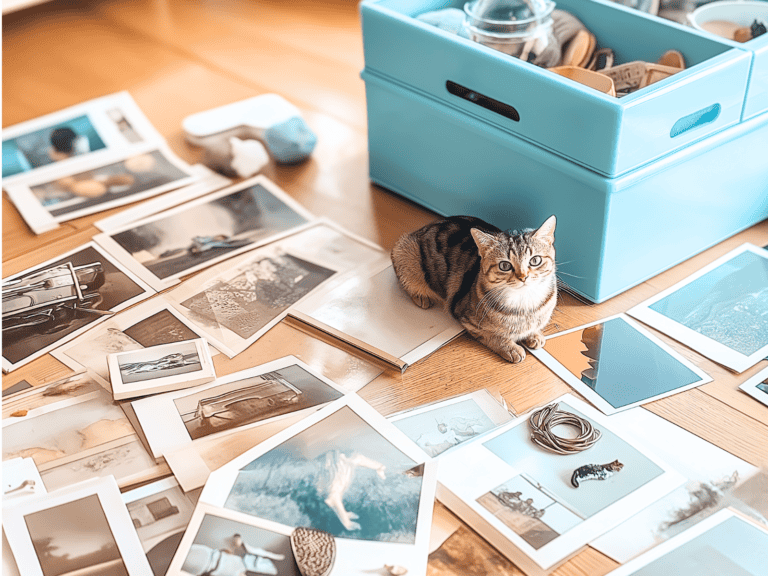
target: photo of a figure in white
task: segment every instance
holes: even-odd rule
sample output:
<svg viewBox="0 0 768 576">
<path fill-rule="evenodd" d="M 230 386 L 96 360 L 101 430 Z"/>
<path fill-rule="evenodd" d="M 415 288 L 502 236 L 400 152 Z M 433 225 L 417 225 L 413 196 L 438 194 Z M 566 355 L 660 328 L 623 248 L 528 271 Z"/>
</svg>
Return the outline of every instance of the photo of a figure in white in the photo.
<svg viewBox="0 0 768 576">
<path fill-rule="evenodd" d="M 436 421 L 436 429 L 423 433 L 416 439 L 416 443 L 431 457 L 434 457 L 480 433 L 474 429 L 482 427 L 482 423 L 478 422 L 474 420 L 460 417 L 454 417 L 447 422 Z"/>
<path fill-rule="evenodd" d="M 269 575 L 278 575 L 279 573 L 274 561 L 283 561 L 286 556 L 257 547 L 249 545 L 240 534 L 234 534 L 229 540 L 229 547 L 218 549 L 199 543 L 193 543 L 182 567 L 184 571 L 197 576 L 248 576 L 252 574 Z"/>
<path fill-rule="evenodd" d="M 332 475 L 327 496 L 324 501 L 336 514 L 343 526 L 348 530 L 359 530 L 362 526 L 354 520 L 360 519 L 356 513 L 346 510 L 343 499 L 354 479 L 356 467 L 362 467 L 374 470 L 382 481 L 386 479 L 385 466 L 378 462 L 361 454 L 356 453 L 349 457 L 340 452 L 328 452 L 326 456 L 326 470 L 332 471 Z M 322 483 L 318 488 L 323 489 Z"/>
</svg>

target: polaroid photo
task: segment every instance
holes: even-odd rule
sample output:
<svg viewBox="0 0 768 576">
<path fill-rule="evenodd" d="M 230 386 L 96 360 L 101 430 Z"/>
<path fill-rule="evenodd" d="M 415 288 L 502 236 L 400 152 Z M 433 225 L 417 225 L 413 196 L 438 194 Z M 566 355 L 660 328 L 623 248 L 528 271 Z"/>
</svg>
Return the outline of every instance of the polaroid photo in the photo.
<svg viewBox="0 0 768 576">
<path fill-rule="evenodd" d="M 635 437 L 642 437 L 645 445 L 688 480 L 684 484 L 591 542 L 590 546 L 621 564 L 626 562 L 656 545 L 673 537 L 721 509 L 733 506 L 768 523 L 768 499 L 763 497 L 761 502 L 752 502 L 747 498 L 743 504 L 737 493 L 752 483 L 759 472 L 758 468 L 643 408 L 636 408 L 620 413 L 622 426 Z M 764 494 L 768 493 L 763 489 L 755 492 Z"/>
<path fill-rule="evenodd" d="M 291 238 L 291 248 L 287 249 L 282 240 L 217 265 L 191 278 L 163 295 L 173 306 L 204 333 L 207 340 L 219 350 L 231 358 L 245 350 L 287 315 L 289 309 L 319 287 L 338 272 L 335 262 L 317 257 L 316 247 L 299 245 L 304 233 L 300 233 Z"/>
<path fill-rule="evenodd" d="M 675 285 L 629 310 L 628 314 L 675 339 L 710 359 L 736 372 L 743 372 L 768 356 L 768 251 L 750 244 L 743 244 Z"/>
<path fill-rule="evenodd" d="M 3 510 L 3 524 L 5 533 L 18 565 L 23 566 L 25 576 L 57 576 L 65 574 L 97 574 L 101 576 L 152 576 L 152 572 L 114 479 L 109 476 L 93 481 L 83 483 L 75 489 L 51 493 Z"/>
<path fill-rule="evenodd" d="M 314 216 L 264 176 L 257 176 L 210 195 L 205 196 L 163 212 L 96 236 L 94 240 L 106 249 L 127 267 L 156 289 L 160 290 L 178 283 L 180 278 L 244 252 L 294 233 L 312 224 Z"/>
<path fill-rule="evenodd" d="M 153 290 L 93 243 L 88 243 L 63 255 L 3 279 L 3 371 L 9 373 L 79 335 L 87 329 L 111 315 L 153 295 Z"/>
<path fill-rule="evenodd" d="M 602 433 L 599 441 L 587 451 L 566 455 L 549 452 L 532 441 L 530 436 L 529 413 L 489 433 L 481 440 L 468 443 L 440 457 L 437 498 L 486 539 L 524 572 L 533 576 L 548 574 L 597 537 L 653 503 L 682 484 L 685 479 L 638 443 L 621 425 L 621 416 L 607 418 L 586 403 L 568 394 L 556 399 L 560 410 L 572 413 L 585 419 Z M 587 473 L 590 467 L 602 472 L 592 479 Z"/>
<path fill-rule="evenodd" d="M 25 122 L 8 127 L 3 129 L 3 158 L 2 177 L 4 186 L 41 174 L 64 170 L 76 160 L 84 157 L 97 158 L 115 150 L 146 142 L 160 143 L 164 140 L 136 104 L 129 93 L 124 91 L 95 99 Z"/>
<path fill-rule="evenodd" d="M 144 219 L 151 215 L 156 214 L 215 191 L 232 184 L 232 180 L 212 170 L 201 164 L 190 165 L 190 171 L 198 180 L 183 187 L 146 201 L 134 206 L 126 208 L 115 214 L 97 221 L 93 224 L 102 232 L 109 232 L 133 222 Z"/>
<path fill-rule="evenodd" d="M 547 336 L 544 348 L 530 351 L 551 370 L 603 412 L 608 415 L 699 386 L 712 380 L 707 374 L 641 326 L 622 313 L 596 322 Z"/>
<path fill-rule="evenodd" d="M 141 445 L 132 426 L 107 390 L 90 381 L 95 390 L 76 396 L 65 397 L 54 403 L 46 403 L 40 407 L 20 410 L 2 420 L 3 444 L 3 460 L 21 457 L 33 459 L 48 490 L 53 490 L 76 483 L 85 479 L 110 474 L 115 476 L 121 486 L 127 486 L 168 471 L 167 466 L 158 466 Z M 82 378 L 87 382 L 88 376 Z"/>
<path fill-rule="evenodd" d="M 203 332 L 172 307 L 161 295 L 141 303 L 134 307 L 110 318 L 71 341 L 51 351 L 51 355 L 73 370 L 87 369 L 98 382 L 107 389 L 111 388 L 107 358 L 109 354 L 144 349 L 150 347 L 198 339 L 203 337 Z M 209 354 L 214 357 L 218 352 L 209 346 Z"/>
<path fill-rule="evenodd" d="M 765 368 L 743 383 L 738 387 L 743 391 L 768 407 L 768 368 Z"/>
<path fill-rule="evenodd" d="M 51 382 L 30 388 L 3 400 L 2 405 L 2 418 L 25 416 L 30 411 L 54 403 L 104 389 L 93 378 L 82 370 L 79 372 Z"/>
<path fill-rule="evenodd" d="M 425 310 L 415 305 L 399 285 L 389 257 L 385 255 L 376 261 L 351 271 L 335 280 L 291 309 L 289 314 L 298 319 L 393 365 L 401 370 L 430 354 L 463 332 L 464 328 L 438 306 Z"/>
<path fill-rule="evenodd" d="M 725 509 L 696 524 L 684 532 L 630 561 L 611 572 L 611 576 L 656 576 L 664 574 L 674 574 L 678 576 L 764 576 L 768 563 L 768 528 L 755 524 L 729 509 Z"/>
<path fill-rule="evenodd" d="M 486 433 L 512 420 L 516 415 L 494 398 L 487 389 L 482 390 L 422 406 L 389 416 L 387 420 L 414 442 L 430 457 L 434 458 L 469 440 L 474 440 Z"/>
<path fill-rule="evenodd" d="M 497 576 L 520 576 L 521 572 L 518 568 L 485 540 L 474 532 L 461 525 L 443 541 L 435 550 L 431 551 L 428 559 L 430 576 L 466 576 L 470 574 L 481 574 Z"/>
<path fill-rule="evenodd" d="M 289 529 L 302 526 L 323 530 L 333 535 L 337 544 L 337 555 L 334 573 L 355 576 L 383 573 L 384 565 L 400 566 L 409 574 L 424 574 L 426 570 L 435 487 L 436 462 L 432 462 L 398 430 L 358 396 L 347 395 L 251 449 L 211 474 L 200 497 L 201 503 L 277 523 Z"/>
<path fill-rule="evenodd" d="M 195 509 L 195 503 L 187 497 L 173 478 L 167 478 L 133 490 L 123 493 L 122 497 L 148 560 L 154 576 L 165 576 Z"/>
<path fill-rule="evenodd" d="M 174 155 L 167 147 L 153 143 L 107 153 L 97 158 L 84 158 L 72 163 L 66 171 L 5 186 L 8 196 L 33 232 L 40 234 L 57 227 L 60 223 L 142 200 L 191 183 L 198 178 L 189 165 Z"/>
<path fill-rule="evenodd" d="M 212 381 L 216 376 L 206 340 L 201 338 L 135 350 L 111 354 L 107 357 L 111 386 L 115 401 L 189 388 Z"/>
<path fill-rule="evenodd" d="M 279 360 L 219 378 L 213 382 L 198 387 L 137 400 L 131 403 L 155 458 L 159 458 L 165 453 L 182 447 L 195 440 L 215 434 L 220 434 L 247 426 L 256 426 L 303 411 L 312 411 L 343 396 L 344 392 L 330 380 L 316 373 L 297 358 L 289 356 Z"/>
<path fill-rule="evenodd" d="M 200 503 L 195 510 L 172 563 L 167 572 L 168 576 L 196 576 L 215 573 L 217 566 L 227 566 L 227 574 L 258 574 L 288 576 L 302 576 L 295 562 L 290 540 L 291 530 L 275 523 Z"/>
</svg>

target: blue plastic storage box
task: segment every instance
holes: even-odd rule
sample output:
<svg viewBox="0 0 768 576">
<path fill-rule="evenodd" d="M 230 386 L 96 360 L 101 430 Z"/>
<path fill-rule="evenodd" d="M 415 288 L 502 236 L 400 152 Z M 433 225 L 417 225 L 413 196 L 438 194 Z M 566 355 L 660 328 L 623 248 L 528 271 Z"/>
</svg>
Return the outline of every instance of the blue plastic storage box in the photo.
<svg viewBox="0 0 768 576">
<path fill-rule="evenodd" d="M 641 90 L 618 99 L 492 49 L 414 19 L 417 14 L 446 7 L 462 8 L 463 0 L 365 0 L 361 5 L 366 70 L 460 109 L 479 120 L 485 121 L 606 176 L 620 175 L 740 122 L 752 55 L 704 33 L 661 19 L 641 17 L 638 12 L 588 0 L 558 0 L 557 7 L 575 14 L 595 34 L 600 45 L 613 48 L 618 63 L 640 60 L 655 62 L 668 48 L 681 50 L 689 68 Z M 453 85 L 515 108 L 517 120 L 486 109 L 450 90 Z"/>
</svg>

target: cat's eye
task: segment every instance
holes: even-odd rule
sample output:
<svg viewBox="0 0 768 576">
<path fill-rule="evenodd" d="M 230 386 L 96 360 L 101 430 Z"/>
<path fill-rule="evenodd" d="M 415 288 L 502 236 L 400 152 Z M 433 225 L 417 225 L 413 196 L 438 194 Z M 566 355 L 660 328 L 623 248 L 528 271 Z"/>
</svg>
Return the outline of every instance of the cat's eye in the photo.
<svg viewBox="0 0 768 576">
<path fill-rule="evenodd" d="M 530 265 L 534 266 L 538 266 L 542 263 L 542 259 L 540 256 L 536 255 L 537 256 L 533 256 L 530 260 Z"/>
<path fill-rule="evenodd" d="M 511 270 L 512 269 L 512 265 L 510 262 L 506 261 L 501 261 L 498 265 L 500 270 L 506 272 Z"/>
</svg>

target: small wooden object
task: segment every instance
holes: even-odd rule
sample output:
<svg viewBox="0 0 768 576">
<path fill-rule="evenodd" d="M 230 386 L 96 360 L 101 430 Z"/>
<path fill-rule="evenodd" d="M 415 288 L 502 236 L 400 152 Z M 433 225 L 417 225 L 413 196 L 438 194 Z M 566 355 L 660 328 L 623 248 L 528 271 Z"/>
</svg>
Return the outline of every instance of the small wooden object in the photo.
<svg viewBox="0 0 768 576">
<path fill-rule="evenodd" d="M 676 50 L 667 50 L 657 61 L 658 65 L 673 67 L 674 68 L 685 69 L 686 66 L 684 57 L 680 51 Z"/>
<path fill-rule="evenodd" d="M 616 90 L 612 79 L 601 73 L 575 66 L 559 66 L 557 67 L 549 68 L 550 71 L 575 81 L 593 88 L 611 96 L 616 96 Z"/>
<path fill-rule="evenodd" d="M 333 536 L 326 532 L 312 528 L 298 527 L 293 532 L 290 537 L 291 546 L 298 569 L 302 576 L 326 576 L 330 574 L 336 559 L 336 544 Z"/>
<path fill-rule="evenodd" d="M 595 36 L 585 29 L 578 31 L 574 37 L 567 44 L 559 66 L 577 66 L 585 69 L 591 59 L 596 47 L 596 40 Z"/>
<path fill-rule="evenodd" d="M 670 76 L 680 71 L 680 68 L 655 64 L 639 61 L 635 61 L 603 70 L 600 72 L 613 80 L 616 92 L 630 92 L 647 86 Z"/>
</svg>

